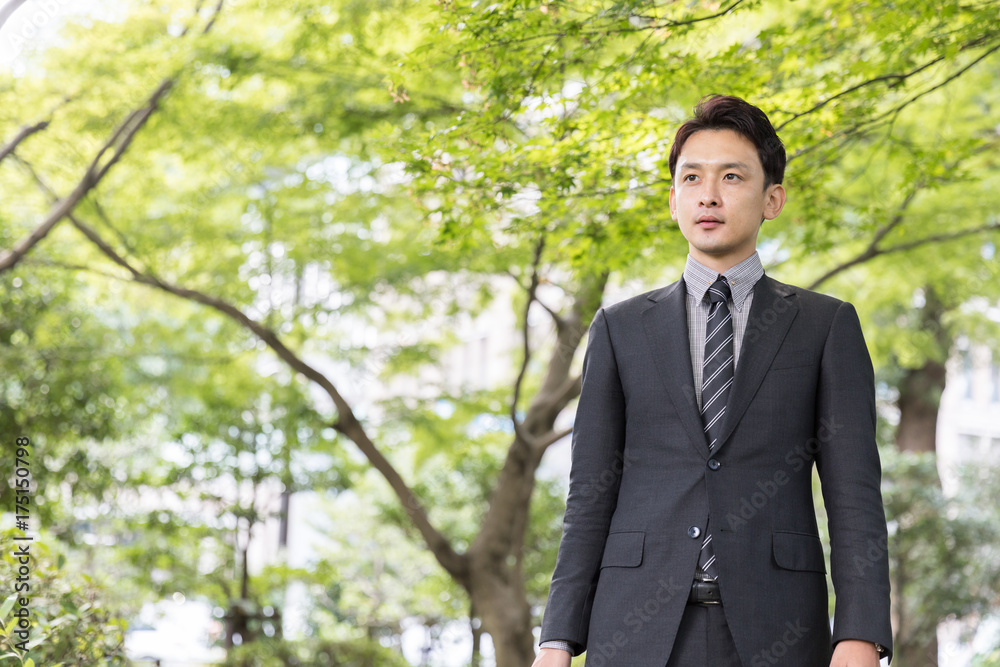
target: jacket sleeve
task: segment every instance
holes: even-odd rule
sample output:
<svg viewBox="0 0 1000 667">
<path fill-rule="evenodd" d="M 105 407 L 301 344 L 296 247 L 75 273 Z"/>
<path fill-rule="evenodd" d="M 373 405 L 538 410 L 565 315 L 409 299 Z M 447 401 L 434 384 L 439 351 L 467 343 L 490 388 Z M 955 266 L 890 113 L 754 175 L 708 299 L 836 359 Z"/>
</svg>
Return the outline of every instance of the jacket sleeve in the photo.
<svg viewBox="0 0 1000 667">
<path fill-rule="evenodd" d="M 831 545 L 831 570 L 836 599 L 832 642 L 853 638 L 880 644 L 891 654 L 891 634 L 887 529 L 880 488 L 881 470 L 875 435 L 876 419 L 873 369 L 855 309 L 850 303 L 841 303 L 834 316 L 823 351 L 816 417 L 820 447 L 816 458 L 828 520 Z"/>
<path fill-rule="evenodd" d="M 569 642 L 580 652 L 586 649 L 591 612 L 605 544 L 616 505 L 624 460 L 625 424 L 625 400 L 604 309 L 598 311 L 591 326 L 583 367 L 582 386 L 573 432 L 571 472 L 563 532 L 541 631 L 541 641 L 562 640 Z"/>
</svg>

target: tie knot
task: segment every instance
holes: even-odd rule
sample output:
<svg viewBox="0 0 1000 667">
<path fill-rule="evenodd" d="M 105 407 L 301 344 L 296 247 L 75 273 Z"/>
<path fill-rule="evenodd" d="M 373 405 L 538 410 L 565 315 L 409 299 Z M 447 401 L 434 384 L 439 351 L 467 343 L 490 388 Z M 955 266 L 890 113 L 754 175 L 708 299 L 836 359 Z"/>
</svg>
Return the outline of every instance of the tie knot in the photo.
<svg viewBox="0 0 1000 667">
<path fill-rule="evenodd" d="M 706 297 L 710 303 L 726 302 L 731 296 L 731 291 L 729 285 L 724 276 L 720 276 L 719 279 L 710 286 L 708 292 L 706 293 Z"/>
</svg>

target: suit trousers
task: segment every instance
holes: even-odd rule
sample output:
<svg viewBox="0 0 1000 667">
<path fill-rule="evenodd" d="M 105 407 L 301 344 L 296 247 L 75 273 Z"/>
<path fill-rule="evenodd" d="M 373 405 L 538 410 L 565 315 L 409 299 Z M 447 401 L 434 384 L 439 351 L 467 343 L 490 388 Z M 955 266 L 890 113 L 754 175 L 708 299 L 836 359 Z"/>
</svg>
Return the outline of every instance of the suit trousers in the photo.
<svg viewBox="0 0 1000 667">
<path fill-rule="evenodd" d="M 666 667 L 742 667 L 733 638 L 726 621 L 724 611 L 721 605 L 689 604 L 684 611 L 670 657 Z"/>
</svg>

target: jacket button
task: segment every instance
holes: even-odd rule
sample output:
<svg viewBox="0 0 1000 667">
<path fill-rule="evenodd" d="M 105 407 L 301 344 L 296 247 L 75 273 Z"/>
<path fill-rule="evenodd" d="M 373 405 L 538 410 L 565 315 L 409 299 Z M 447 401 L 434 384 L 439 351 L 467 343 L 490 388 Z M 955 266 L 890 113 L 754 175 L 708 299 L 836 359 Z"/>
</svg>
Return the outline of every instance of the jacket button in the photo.
<svg viewBox="0 0 1000 667">
<path fill-rule="evenodd" d="M 715 459 L 710 459 L 708 462 L 708 467 L 713 471 L 717 470 L 721 467 L 721 463 Z"/>
<path fill-rule="evenodd" d="M 687 532 L 688 536 L 693 539 L 697 538 L 701 535 L 701 531 L 699 527 L 695 526 L 690 526 Z"/>
</svg>

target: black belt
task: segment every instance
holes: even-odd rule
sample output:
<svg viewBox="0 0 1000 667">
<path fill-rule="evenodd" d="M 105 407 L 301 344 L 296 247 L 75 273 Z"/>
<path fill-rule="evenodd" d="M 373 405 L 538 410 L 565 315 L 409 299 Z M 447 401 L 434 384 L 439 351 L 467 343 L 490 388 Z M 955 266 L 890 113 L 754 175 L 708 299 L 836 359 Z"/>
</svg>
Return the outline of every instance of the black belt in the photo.
<svg viewBox="0 0 1000 667">
<path fill-rule="evenodd" d="M 721 595 L 719 585 L 716 581 L 700 581 L 696 580 L 692 584 L 688 600 L 688 604 L 721 604 Z"/>
</svg>

